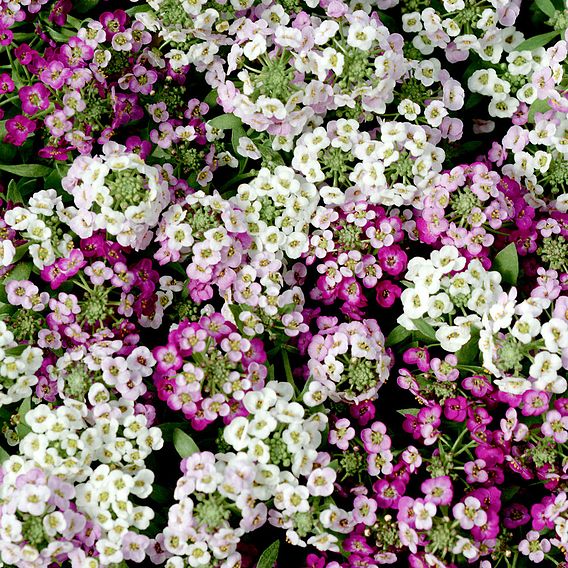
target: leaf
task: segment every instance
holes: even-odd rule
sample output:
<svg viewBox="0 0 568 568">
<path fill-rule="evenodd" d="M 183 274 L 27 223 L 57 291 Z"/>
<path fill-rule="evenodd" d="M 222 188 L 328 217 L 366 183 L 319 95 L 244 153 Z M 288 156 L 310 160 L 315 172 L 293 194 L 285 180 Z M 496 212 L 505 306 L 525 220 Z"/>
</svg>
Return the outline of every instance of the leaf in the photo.
<svg viewBox="0 0 568 568">
<path fill-rule="evenodd" d="M 385 345 L 388 347 L 398 344 L 402 342 L 406 339 L 411 336 L 412 332 L 400 325 L 397 325 L 389 334 L 386 339 Z"/>
<path fill-rule="evenodd" d="M 146 3 L 133 7 L 126 10 L 126 13 L 131 16 L 142 12 L 151 11 L 151 7 L 147 4 Z"/>
<path fill-rule="evenodd" d="M 0 464 L 4 463 L 10 456 L 6 450 L 0 446 Z"/>
<path fill-rule="evenodd" d="M 22 177 L 35 178 L 42 177 L 46 177 L 51 171 L 50 167 L 37 164 L 24 164 L 20 165 L 13 166 L 5 165 L 0 165 L 0 170 Z"/>
<path fill-rule="evenodd" d="M 232 129 L 231 139 L 231 143 L 234 151 L 237 152 L 239 141 L 241 137 L 245 136 L 246 132 L 242 126 L 239 126 Z"/>
<path fill-rule="evenodd" d="M 475 361 L 479 353 L 479 330 L 475 329 L 472 332 L 471 337 L 466 344 L 457 351 L 456 354 L 459 364 L 466 365 Z"/>
<path fill-rule="evenodd" d="M 23 263 L 19 263 L 10 271 L 5 275 L 4 279 L 5 281 L 14 280 L 27 280 L 31 273 L 33 267 L 33 263 L 29 262 L 25 262 Z"/>
<path fill-rule="evenodd" d="M 186 458 L 195 453 L 200 451 L 197 445 L 190 436 L 178 428 L 175 428 L 173 435 L 173 441 L 175 448 L 181 458 Z"/>
<path fill-rule="evenodd" d="M 544 46 L 548 43 L 554 38 L 560 34 L 560 31 L 552 31 L 532 37 L 524 41 L 520 44 L 514 47 L 514 51 L 525 51 L 523 50 L 531 51 Z"/>
<path fill-rule="evenodd" d="M 21 194 L 14 179 L 9 182 L 7 190 L 6 195 L 7 200 L 13 203 L 23 203 L 23 199 Z"/>
<path fill-rule="evenodd" d="M 427 338 L 437 342 L 437 340 L 434 328 L 424 320 L 420 319 L 413 319 L 412 322 L 421 333 Z"/>
<path fill-rule="evenodd" d="M 166 487 L 160 485 L 154 484 L 152 493 L 150 495 L 150 499 L 158 503 L 162 504 L 168 501 L 170 494 Z"/>
<path fill-rule="evenodd" d="M 173 434 L 175 429 L 183 427 L 187 423 L 181 422 L 166 422 L 168 423 L 163 423 L 158 426 L 162 432 L 163 440 L 170 443 L 173 439 Z"/>
<path fill-rule="evenodd" d="M 416 408 L 407 408 L 409 409 L 405 409 L 397 410 L 397 412 L 403 416 L 405 416 L 410 415 L 415 416 L 419 413 L 420 409 Z"/>
<path fill-rule="evenodd" d="M 209 92 L 209 94 L 204 98 L 204 102 L 210 106 L 211 107 L 217 104 L 217 97 L 218 95 L 216 89 L 214 89 Z"/>
<path fill-rule="evenodd" d="M 73 3 L 73 9 L 82 14 L 83 13 L 87 12 L 97 6 L 100 0 L 79 0 L 74 2 Z"/>
<path fill-rule="evenodd" d="M 544 113 L 550 110 L 548 100 L 538 99 L 531 104 L 529 111 L 528 118 L 529 122 L 533 122 L 535 118 L 536 113 Z"/>
<path fill-rule="evenodd" d="M 500 273 L 504 282 L 512 285 L 516 284 L 519 272 L 519 265 L 517 249 L 514 243 L 511 243 L 498 253 L 495 258 L 492 267 L 492 269 Z"/>
<path fill-rule="evenodd" d="M 464 109 L 470 109 L 474 107 L 480 103 L 483 99 L 484 98 L 481 94 L 477 93 L 473 93 L 468 97 L 466 102 L 464 106 Z"/>
<path fill-rule="evenodd" d="M 229 130 L 240 127 L 242 124 L 241 119 L 231 114 L 224 114 L 212 119 L 208 122 L 211 127 L 217 128 L 221 130 Z"/>
<path fill-rule="evenodd" d="M 69 39 L 71 37 L 75 35 L 75 32 L 61 27 L 61 32 L 55 30 L 50 27 L 47 27 L 47 31 L 50 37 L 57 42 L 66 43 Z"/>
<path fill-rule="evenodd" d="M 79 30 L 82 26 L 82 21 L 70 15 L 67 15 L 67 24 L 68 24 L 77 30 Z M 98 0 L 95 1 L 98 2 Z"/>
<path fill-rule="evenodd" d="M 26 414 L 30 411 L 31 407 L 31 400 L 28 396 L 22 403 L 19 408 L 18 415 L 19 419 L 19 423 L 16 427 L 16 431 L 20 440 L 24 438 L 31 430 L 25 419 Z"/>
<path fill-rule="evenodd" d="M 550 0 L 536 0 L 535 3 L 538 8 L 545 14 L 551 18 L 556 14 L 556 9 L 555 7 Z"/>
<path fill-rule="evenodd" d="M 276 540 L 267 548 L 264 551 L 261 555 L 257 564 L 257 568 L 272 568 L 277 560 L 279 551 L 280 541 Z"/>
</svg>

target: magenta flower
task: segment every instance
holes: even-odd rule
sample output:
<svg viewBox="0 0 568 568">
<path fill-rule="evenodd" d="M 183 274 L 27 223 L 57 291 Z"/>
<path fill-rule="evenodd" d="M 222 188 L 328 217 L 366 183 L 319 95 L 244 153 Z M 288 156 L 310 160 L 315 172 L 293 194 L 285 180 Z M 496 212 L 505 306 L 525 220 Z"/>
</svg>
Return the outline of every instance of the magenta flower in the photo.
<svg viewBox="0 0 568 568">
<path fill-rule="evenodd" d="M 22 115 L 16 115 L 16 116 L 6 121 L 6 128 L 7 134 L 4 141 L 15 146 L 22 146 L 30 134 L 32 134 L 36 129 L 36 122 Z"/>
<path fill-rule="evenodd" d="M 48 89 L 41 83 L 37 83 L 31 86 L 26 86 L 21 88 L 18 95 L 22 104 L 22 111 L 32 116 L 38 112 L 45 110 L 49 107 L 50 103 L 49 97 L 50 93 Z"/>
</svg>

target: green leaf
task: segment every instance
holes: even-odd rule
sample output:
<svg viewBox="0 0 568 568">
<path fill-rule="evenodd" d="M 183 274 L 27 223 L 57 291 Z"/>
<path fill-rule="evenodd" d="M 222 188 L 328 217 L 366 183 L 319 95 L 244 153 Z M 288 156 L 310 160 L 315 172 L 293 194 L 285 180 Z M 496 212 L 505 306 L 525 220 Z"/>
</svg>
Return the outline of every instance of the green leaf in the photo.
<svg viewBox="0 0 568 568">
<path fill-rule="evenodd" d="M 67 23 L 78 31 L 82 26 L 82 21 L 68 14 L 67 19 Z M 95 1 L 98 2 L 98 0 Z"/>
<path fill-rule="evenodd" d="M 176 428 L 181 428 L 187 424 L 183 422 L 168 422 L 164 423 L 158 425 L 158 426 L 162 432 L 163 440 L 170 443 L 173 439 L 173 434 Z"/>
<path fill-rule="evenodd" d="M 71 37 L 75 35 L 75 32 L 71 30 L 67 30 L 66 28 L 61 28 L 61 32 L 55 30 L 50 27 L 47 27 L 48 34 L 51 38 L 57 42 L 66 43 L 69 39 Z"/>
<path fill-rule="evenodd" d="M 223 130 L 230 130 L 238 127 L 242 125 L 241 119 L 231 114 L 224 114 L 219 116 L 208 121 L 209 125 L 216 128 Z"/>
<path fill-rule="evenodd" d="M 10 456 L 6 450 L 0 446 L 0 464 L 4 463 Z"/>
<path fill-rule="evenodd" d="M 511 243 L 498 253 L 495 258 L 492 267 L 492 269 L 500 273 L 504 282 L 512 285 L 516 284 L 519 272 L 519 265 L 517 249 L 514 243 Z"/>
<path fill-rule="evenodd" d="M 14 280 L 27 280 L 31 273 L 33 267 L 33 263 L 29 262 L 25 262 L 23 263 L 19 263 L 10 271 L 5 275 L 4 279 L 5 281 Z"/>
<path fill-rule="evenodd" d="M 233 129 L 232 130 L 231 139 L 231 143 L 233 148 L 236 153 L 237 150 L 239 141 L 241 137 L 245 136 L 246 132 L 242 126 L 238 126 Z"/>
<path fill-rule="evenodd" d="M 471 363 L 476 361 L 479 354 L 479 330 L 475 329 L 472 332 L 470 340 L 462 347 L 456 352 L 459 364 L 464 365 Z"/>
<path fill-rule="evenodd" d="M 37 164 L 24 164 L 20 165 L 13 166 L 5 165 L 0 165 L 0 170 L 22 177 L 35 178 L 42 177 L 46 177 L 51 171 L 50 167 Z"/>
<path fill-rule="evenodd" d="M 175 448 L 179 455 L 183 458 L 187 458 L 194 453 L 199 452 L 199 449 L 197 445 L 190 436 L 178 428 L 175 428 L 173 435 L 173 441 Z"/>
<path fill-rule="evenodd" d="M 514 47 L 514 51 L 525 51 L 523 50 L 531 51 L 544 46 L 550 42 L 553 38 L 557 37 L 560 33 L 560 31 L 552 31 L 532 37 L 524 41 L 520 44 Z"/>
<path fill-rule="evenodd" d="M 17 204 L 18 203 L 23 203 L 23 199 L 21 193 L 18 188 L 17 184 L 14 179 L 11 179 L 8 185 L 6 196 L 7 200 Z"/>
<path fill-rule="evenodd" d="M 26 413 L 30 411 L 31 407 L 31 399 L 28 397 L 23 401 L 18 410 L 19 422 L 16 427 L 16 431 L 20 440 L 24 438 L 31 430 L 31 429 L 25 420 Z"/>
<path fill-rule="evenodd" d="M 415 416 L 419 413 L 420 409 L 418 408 L 410 408 L 406 409 L 401 409 L 396 411 L 403 416 L 405 416 L 410 415 Z"/>
<path fill-rule="evenodd" d="M 204 102 L 207 104 L 211 107 L 217 104 L 217 98 L 218 94 L 216 89 L 214 89 L 209 92 L 209 94 L 205 97 Z"/>
<path fill-rule="evenodd" d="M 386 339 L 386 346 L 389 347 L 398 344 L 402 342 L 406 339 L 411 336 L 412 332 L 400 325 L 397 325 L 389 334 Z"/>
<path fill-rule="evenodd" d="M 551 18 L 556 15 L 556 9 L 555 7 L 550 0 L 536 0 L 535 3 L 538 8 L 545 14 Z"/>
<path fill-rule="evenodd" d="M 528 118 L 529 122 L 534 122 L 535 117 L 536 113 L 544 113 L 550 110 L 548 100 L 538 99 L 531 104 L 529 111 Z"/>
<path fill-rule="evenodd" d="M 264 551 L 260 557 L 257 564 L 257 568 L 273 568 L 273 567 L 277 560 L 279 551 L 280 541 L 276 540 L 267 548 Z"/>
<path fill-rule="evenodd" d="M 132 7 L 126 10 L 126 13 L 130 15 L 130 16 L 143 12 L 151 11 L 151 7 L 145 3 L 140 5 Z"/>
<path fill-rule="evenodd" d="M 474 107 L 480 103 L 483 99 L 484 98 L 481 94 L 477 93 L 474 93 L 467 97 L 467 100 L 464 106 L 464 109 L 470 109 Z"/>
<path fill-rule="evenodd" d="M 427 338 L 437 342 L 436 333 L 434 328 L 429 324 L 425 321 L 421 319 L 413 319 L 412 321 L 418 330 L 420 332 Z"/>
<path fill-rule="evenodd" d="M 166 487 L 157 484 L 153 484 L 153 490 L 149 498 L 158 503 L 162 504 L 168 501 L 169 497 L 170 497 L 170 493 Z"/>
<path fill-rule="evenodd" d="M 79 0 L 73 2 L 73 9 L 82 14 L 92 9 L 98 5 L 99 0 Z"/>
</svg>

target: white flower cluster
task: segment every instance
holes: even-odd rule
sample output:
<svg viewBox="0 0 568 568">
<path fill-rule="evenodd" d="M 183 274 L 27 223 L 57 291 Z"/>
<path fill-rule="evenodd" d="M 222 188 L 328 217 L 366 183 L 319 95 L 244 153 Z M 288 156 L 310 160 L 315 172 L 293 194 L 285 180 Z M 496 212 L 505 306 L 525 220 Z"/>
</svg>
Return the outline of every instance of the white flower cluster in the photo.
<svg viewBox="0 0 568 568">
<path fill-rule="evenodd" d="M 128 549 L 129 543 L 140 544 L 138 536 L 144 540 L 143 550 L 148 539 L 136 533 L 147 528 L 155 513 L 150 507 L 135 505 L 131 497 L 146 498 L 151 493 L 155 474 L 145 467 L 144 461 L 153 452 L 163 446 L 161 431 L 154 427 L 148 428 L 146 416 L 134 413 L 134 403 L 123 399 L 100 404 L 89 410 L 85 404 L 67 399 L 62 406 L 52 410 L 48 405 L 40 405 L 27 412 L 24 420 L 31 430 L 20 442 L 18 455 L 10 456 L 2 465 L 4 475 L 1 487 L 0 502 L 12 491 L 18 491 L 18 487 L 12 487 L 12 481 L 20 474 L 38 467 L 46 476 L 54 476 L 69 484 L 69 499 L 73 499 L 77 511 L 95 524 L 99 536 L 96 543 L 99 562 L 103 565 L 122 562 L 123 558 L 133 557 Z"/>
<path fill-rule="evenodd" d="M 566 191 L 568 180 L 568 122 L 565 113 L 557 113 L 557 118 L 551 120 L 543 116 L 536 121 L 535 125 L 531 128 L 516 126 L 511 127 L 503 140 L 504 147 L 513 150 L 513 163 L 505 164 L 502 169 L 504 174 L 524 184 L 532 192 L 534 199 L 534 205 L 544 205 L 544 198 L 557 197 L 556 206 L 558 210 L 564 212 L 568 211 L 568 195 Z"/>
<path fill-rule="evenodd" d="M 73 196 L 75 205 L 67 208 L 68 226 L 81 238 L 88 238 L 97 230 L 105 230 L 110 234 L 123 246 L 130 246 L 137 250 L 145 248 L 153 238 L 151 230 L 158 223 L 162 210 L 168 205 L 170 198 L 168 183 L 161 176 L 157 168 L 148 165 L 136 154 L 127 152 L 125 147 L 112 141 L 103 146 L 103 154 L 93 157 L 84 155 L 76 158 L 62 182 L 63 188 Z"/>
<path fill-rule="evenodd" d="M 310 507 L 310 497 L 331 495 L 336 474 L 325 462 L 329 463 L 329 455 L 317 453 L 328 419 L 320 412 L 307 417 L 303 406 L 293 400 L 293 387 L 287 383 L 272 382 L 260 391 L 246 393 L 243 404 L 250 415 L 237 417 L 224 429 L 223 436 L 232 451 L 224 453 L 197 452 L 182 461 L 183 477 L 178 480 L 174 496 L 178 502 L 170 508 L 167 527 L 156 539 L 164 554 L 150 552 L 153 563 L 164 563 L 169 568 L 200 567 L 233 568 L 239 565 L 241 555 L 235 550 L 242 536 L 261 527 L 267 520 L 275 526 L 288 529 L 287 538 L 296 544 L 307 545 L 301 538 L 309 536 L 307 542 L 322 550 L 337 550 L 336 537 L 324 529 L 336 530 L 334 522 L 350 520 L 349 514 L 334 507 L 323 510 L 319 518 L 314 519 Z"/>
<path fill-rule="evenodd" d="M 498 62 L 505 45 L 511 44 L 511 37 L 519 43 L 524 38 L 512 26 L 520 12 L 520 0 L 492 0 L 482 5 L 477 4 L 473 5 L 465 0 L 443 0 L 444 11 L 437 12 L 435 8 L 429 6 L 420 12 L 411 12 L 403 15 L 403 31 L 417 33 L 412 42 L 413 46 L 425 55 L 431 54 L 436 47 L 445 49 L 448 60 L 452 62 L 463 61 L 469 57 L 470 52 L 474 52 L 485 61 Z M 468 33 L 461 33 L 464 26 Z M 499 29 L 499 24 L 507 27 Z"/>
<path fill-rule="evenodd" d="M 516 290 L 514 287 L 509 294 L 502 293 L 497 301 L 493 304 L 484 318 L 480 334 L 479 346 L 483 359 L 483 365 L 497 378 L 495 382 L 502 391 L 514 394 L 522 394 L 528 390 L 541 390 L 562 395 L 568 388 L 567 380 L 563 375 L 568 368 L 568 323 L 566 319 L 566 310 L 567 298 L 561 295 L 554 305 L 551 298 L 541 295 L 534 295 L 521 302 L 516 302 Z M 551 310 L 552 316 L 548 317 L 547 310 Z"/>
<path fill-rule="evenodd" d="M 78 345 L 73 349 L 66 350 L 53 365 L 48 366 L 47 371 L 51 379 L 57 381 L 58 394 L 63 398 L 69 397 L 82 402 L 88 401 L 92 404 L 105 403 L 110 400 L 109 388 L 125 400 L 136 400 L 148 390 L 142 379 L 151 375 L 155 360 L 150 350 L 145 346 L 136 347 L 126 358 L 117 354 L 123 347 L 123 341 L 117 340 L 100 339 L 88 345 Z"/>
<path fill-rule="evenodd" d="M 398 323 L 408 330 L 417 330 L 413 320 L 422 320 L 435 329 L 435 336 L 442 349 L 449 352 L 456 352 L 468 342 L 472 336 L 472 328 L 480 328 L 482 319 L 501 296 L 503 290 L 500 285 L 501 275 L 495 271 L 487 271 L 478 259 L 473 259 L 465 269 L 466 260 L 454 246 L 447 245 L 432 253 L 429 259 L 415 257 L 410 260 L 405 278 L 412 286 L 403 291 L 401 297 L 404 313 L 397 319 Z M 457 315 L 461 313 L 469 315 Z"/>
<path fill-rule="evenodd" d="M 388 378 L 391 360 L 385 351 L 384 337 L 376 320 L 364 320 L 340 324 L 322 331 L 313 337 L 308 348 L 309 359 L 308 366 L 312 380 L 309 384 L 303 400 L 311 407 L 322 403 L 329 397 L 334 401 L 353 402 L 358 403 L 362 401 L 376 398 L 378 390 Z"/>
<path fill-rule="evenodd" d="M 319 190 L 324 203 L 328 205 L 341 204 L 345 201 L 363 200 L 388 206 L 410 204 L 418 188 L 423 188 L 441 168 L 445 154 L 430 141 L 424 128 L 410 123 L 398 122 L 386 122 L 382 124 L 379 139 L 371 139 L 369 132 L 358 132 L 358 122 L 354 120 L 339 119 L 328 123 L 326 129 L 320 126 L 300 136 L 294 149 L 293 167 L 304 175 L 309 182 L 323 183 Z M 439 127 L 442 117 L 443 104 L 439 111 L 439 119 L 435 125 Z M 338 186 L 348 187 L 345 195 Z"/>
<path fill-rule="evenodd" d="M 295 259 L 308 250 L 308 227 L 319 201 L 319 194 L 314 184 L 308 182 L 291 168 L 284 166 L 277 166 L 272 174 L 267 168 L 262 168 L 250 184 L 242 184 L 238 187 L 237 194 L 233 199 L 235 203 L 244 213 L 249 233 L 253 236 L 258 251 L 278 252 L 282 251 L 290 258 Z"/>
<path fill-rule="evenodd" d="M 314 513 L 310 502 L 311 498 L 331 496 L 337 473 L 330 466 L 330 454 L 318 452 L 328 420 L 326 416 L 320 412 L 307 415 L 304 407 L 294 400 L 293 387 L 288 383 L 271 382 L 261 391 L 246 393 L 243 404 L 250 414 L 246 417 L 237 417 L 224 429 L 223 438 L 238 453 L 222 455 L 230 464 L 234 458 L 248 463 L 253 473 L 254 482 L 251 492 L 253 498 L 264 502 L 271 501 L 273 505 L 268 512 L 268 520 L 272 525 L 286 529 L 286 537 L 288 541 L 300 546 L 312 545 L 321 550 L 338 550 L 336 537 L 328 531 L 345 532 L 343 528 L 352 526 L 351 514 L 333 506 L 325 508 L 318 514 Z"/>
<path fill-rule="evenodd" d="M 41 366 L 43 359 L 43 352 L 41 348 L 28 346 L 23 349 L 19 349 L 19 343 L 15 341 L 13 333 L 9 330 L 5 322 L 0 321 L 0 407 L 19 401 L 32 395 L 32 388 L 39 381 L 35 374 Z"/>
<path fill-rule="evenodd" d="M 20 232 L 21 236 L 30 243 L 28 251 L 35 265 L 40 269 L 55 262 L 56 258 L 67 257 L 73 247 L 72 236 L 64 231 L 58 230 L 60 224 L 69 222 L 70 218 L 69 211 L 64 205 L 62 199 L 53 188 L 36 192 L 28 200 L 27 207 L 17 206 L 7 211 L 4 215 L 4 220 L 9 227 Z M 4 257 L 5 265 L 10 264 L 14 257 L 6 248 L 3 254 L 8 256 Z"/>
</svg>

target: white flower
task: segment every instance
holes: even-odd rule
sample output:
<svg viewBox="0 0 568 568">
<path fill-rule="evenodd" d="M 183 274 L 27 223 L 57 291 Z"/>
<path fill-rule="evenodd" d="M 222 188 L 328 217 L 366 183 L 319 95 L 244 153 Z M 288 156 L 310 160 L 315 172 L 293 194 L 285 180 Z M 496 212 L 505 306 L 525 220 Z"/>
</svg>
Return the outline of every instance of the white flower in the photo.
<svg viewBox="0 0 568 568">
<path fill-rule="evenodd" d="M 534 358 L 534 360 L 529 370 L 529 374 L 536 379 L 542 379 L 546 382 L 556 380 L 557 372 L 562 366 L 562 360 L 557 354 L 553 354 L 547 351 L 540 351 Z"/>
<path fill-rule="evenodd" d="M 316 496 L 329 496 L 333 493 L 335 480 L 337 476 L 336 472 L 327 466 L 326 468 L 315 468 L 310 474 L 307 481 L 307 487 L 311 495 Z"/>
<path fill-rule="evenodd" d="M 440 293 L 429 298 L 428 307 L 428 316 L 435 319 L 446 313 L 450 313 L 453 308 L 453 305 L 449 297 L 446 293 Z"/>
<path fill-rule="evenodd" d="M 524 393 L 532 388 L 531 382 L 525 378 L 519 377 L 505 377 L 501 379 L 494 380 L 494 382 L 498 387 L 502 391 L 511 394 L 519 395 Z"/>
<path fill-rule="evenodd" d="M 15 256 L 16 250 L 11 240 L 2 240 L 0 243 L 0 266 L 8 267 L 12 263 Z"/>
<path fill-rule="evenodd" d="M 468 342 L 471 336 L 471 332 L 468 326 L 454 326 L 444 325 L 437 330 L 436 331 L 436 338 L 440 343 L 442 349 L 453 353 L 456 352 Z"/>
<path fill-rule="evenodd" d="M 233 419 L 230 424 L 224 428 L 223 435 L 225 442 L 232 446 L 235 450 L 239 451 L 247 448 L 249 441 L 248 433 L 249 423 L 248 418 L 240 416 Z"/>
<path fill-rule="evenodd" d="M 428 308 L 429 294 L 427 290 L 421 286 L 417 288 L 408 288 L 402 292 L 401 297 L 405 315 L 411 319 L 417 319 L 424 315 Z"/>
<path fill-rule="evenodd" d="M 305 512 L 309 511 L 309 492 L 307 487 L 303 486 L 294 486 L 288 483 L 285 483 L 277 487 L 282 491 L 282 504 L 280 508 L 289 514 Z"/>
<path fill-rule="evenodd" d="M 265 410 L 256 411 L 256 412 L 248 425 L 248 433 L 249 435 L 259 439 L 265 439 L 277 428 L 277 422 L 271 414 Z M 252 392 L 247 394 L 253 394 Z"/>
<path fill-rule="evenodd" d="M 373 42 L 376 37 L 376 31 L 374 27 L 370 26 L 365 26 L 358 23 L 353 23 L 349 28 L 347 42 L 351 47 L 355 47 L 363 51 L 367 51 L 371 49 Z"/>
<path fill-rule="evenodd" d="M 461 271 L 465 266 L 466 260 L 459 252 L 455 246 L 445 245 L 440 250 L 432 252 L 430 256 L 433 266 L 440 270 L 444 274 L 454 271 Z"/>
<path fill-rule="evenodd" d="M 324 403 L 328 397 L 328 390 L 323 384 L 318 381 L 311 381 L 308 385 L 308 390 L 304 393 L 303 397 L 303 401 L 306 406 L 310 407 L 314 407 Z"/>
<path fill-rule="evenodd" d="M 546 349 L 551 352 L 555 353 L 559 352 L 568 346 L 568 323 L 561 319 L 557 318 L 553 318 L 542 325 L 541 331 L 541 335 L 544 340 Z"/>
<path fill-rule="evenodd" d="M 338 538 L 331 534 L 326 533 L 322 533 L 311 537 L 308 539 L 307 544 L 313 546 L 318 550 L 322 551 L 326 551 L 339 552 L 340 550 L 339 546 L 336 543 L 338 542 Z"/>
<path fill-rule="evenodd" d="M 260 159 L 261 154 L 256 145 L 251 139 L 245 136 L 241 136 L 239 140 L 238 146 L 236 150 L 241 156 L 247 157 L 253 159 Z"/>
<path fill-rule="evenodd" d="M 511 334 L 522 343 L 525 344 L 530 343 L 531 340 L 538 335 L 541 327 L 540 322 L 535 318 L 529 315 L 523 315 L 516 321 L 511 330 Z"/>
</svg>

